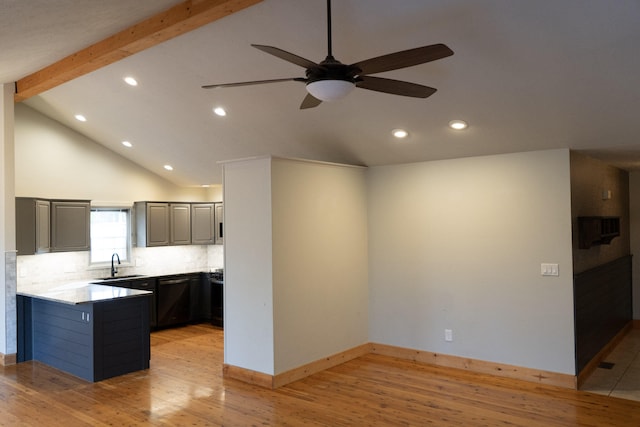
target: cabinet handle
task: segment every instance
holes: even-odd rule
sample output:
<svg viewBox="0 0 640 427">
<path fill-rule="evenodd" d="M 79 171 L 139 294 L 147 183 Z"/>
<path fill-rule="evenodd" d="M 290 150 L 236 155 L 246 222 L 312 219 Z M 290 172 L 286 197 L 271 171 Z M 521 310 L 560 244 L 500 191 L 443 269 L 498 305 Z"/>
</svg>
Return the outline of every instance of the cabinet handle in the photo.
<svg viewBox="0 0 640 427">
<path fill-rule="evenodd" d="M 87 322 L 90 322 L 90 314 L 91 313 L 87 312 L 86 319 Z"/>
<path fill-rule="evenodd" d="M 82 319 L 84 322 L 85 318 L 85 312 L 82 312 Z"/>
</svg>

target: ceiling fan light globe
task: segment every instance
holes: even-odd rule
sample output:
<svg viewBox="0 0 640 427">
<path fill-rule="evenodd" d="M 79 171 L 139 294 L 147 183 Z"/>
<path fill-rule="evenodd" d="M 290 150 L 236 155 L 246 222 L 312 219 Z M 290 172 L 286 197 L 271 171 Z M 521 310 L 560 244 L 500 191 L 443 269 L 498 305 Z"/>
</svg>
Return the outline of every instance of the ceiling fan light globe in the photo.
<svg viewBox="0 0 640 427">
<path fill-rule="evenodd" d="M 306 84 L 307 91 L 314 97 L 322 101 L 327 102 L 334 101 L 344 97 L 348 94 L 355 88 L 355 84 L 353 82 L 342 80 L 319 80 Z"/>
</svg>

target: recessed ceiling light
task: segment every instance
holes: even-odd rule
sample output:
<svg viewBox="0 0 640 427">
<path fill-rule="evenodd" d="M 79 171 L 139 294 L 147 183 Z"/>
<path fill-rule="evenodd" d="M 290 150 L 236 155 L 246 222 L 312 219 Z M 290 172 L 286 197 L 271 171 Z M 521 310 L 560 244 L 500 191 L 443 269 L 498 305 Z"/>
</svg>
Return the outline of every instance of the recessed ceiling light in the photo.
<svg viewBox="0 0 640 427">
<path fill-rule="evenodd" d="M 208 188 L 211 186 L 208 184 L 204 184 L 200 186 L 204 188 Z"/>
<path fill-rule="evenodd" d="M 455 130 L 463 130 L 467 128 L 469 126 L 468 125 L 465 121 L 461 120 L 453 120 L 449 122 L 449 127 Z"/>
<path fill-rule="evenodd" d="M 137 86 L 138 84 L 137 80 L 134 78 L 130 76 L 128 76 L 123 79 L 127 84 L 128 84 L 131 86 Z"/>
<path fill-rule="evenodd" d="M 128 148 L 131 148 L 132 146 L 132 144 L 128 141 L 122 141 L 122 145 Z"/>
<path fill-rule="evenodd" d="M 166 169 L 168 171 L 172 171 L 173 169 L 174 168 L 170 165 L 166 164 L 165 166 L 164 164 L 164 169 Z"/>
<path fill-rule="evenodd" d="M 76 114 L 75 117 L 78 121 L 85 122 L 87 121 L 86 117 L 80 114 Z"/>
<path fill-rule="evenodd" d="M 402 129 L 395 129 L 392 131 L 392 135 L 395 137 L 400 139 L 405 138 L 408 136 L 408 132 L 406 130 Z"/>
<path fill-rule="evenodd" d="M 227 114 L 224 108 L 220 107 L 215 107 L 213 110 L 214 113 L 219 116 L 223 117 Z"/>
</svg>

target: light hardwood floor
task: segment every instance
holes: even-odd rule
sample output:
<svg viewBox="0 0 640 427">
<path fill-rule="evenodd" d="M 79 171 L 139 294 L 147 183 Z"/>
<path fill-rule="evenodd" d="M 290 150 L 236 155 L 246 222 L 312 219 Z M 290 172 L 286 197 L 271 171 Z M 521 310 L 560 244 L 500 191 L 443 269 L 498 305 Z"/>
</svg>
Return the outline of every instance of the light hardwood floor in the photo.
<svg viewBox="0 0 640 427">
<path fill-rule="evenodd" d="M 89 383 L 36 362 L 30 362 L 0 368 L 0 425 L 39 426 L 130 426 L 135 425 L 210 426 L 364 426 L 368 425 L 437 426 L 640 426 L 640 403 L 589 393 L 423 365 L 379 355 L 368 355 L 275 390 L 269 390 L 222 378 L 223 331 L 207 325 L 197 325 L 152 333 L 151 369 L 95 383 Z"/>
</svg>

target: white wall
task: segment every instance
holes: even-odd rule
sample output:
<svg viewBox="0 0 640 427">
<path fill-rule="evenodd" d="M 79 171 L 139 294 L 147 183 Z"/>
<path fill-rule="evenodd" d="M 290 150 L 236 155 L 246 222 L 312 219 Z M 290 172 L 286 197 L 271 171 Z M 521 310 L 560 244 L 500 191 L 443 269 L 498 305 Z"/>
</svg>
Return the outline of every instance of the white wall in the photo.
<svg viewBox="0 0 640 427">
<path fill-rule="evenodd" d="M 273 270 L 274 304 L 275 370 L 277 374 L 339 352 L 344 351 L 368 342 L 367 216 L 365 169 L 360 168 L 274 158 L 272 165 Z"/>
<path fill-rule="evenodd" d="M 369 205 L 370 341 L 398 346 L 575 375 L 574 350 L 569 150 L 545 151 L 369 168 Z M 560 277 L 541 277 L 540 263 L 559 263 Z M 444 329 L 453 329 L 453 342 L 444 342 Z"/>
<path fill-rule="evenodd" d="M 142 200 L 175 201 L 220 201 L 220 198 L 212 200 L 211 195 L 221 196 L 220 188 L 205 189 L 180 187 L 145 169 L 86 137 L 22 104 L 17 104 L 15 109 L 16 181 L 16 196 L 54 198 L 87 199 L 95 201 L 130 202 Z"/>
<path fill-rule="evenodd" d="M 228 163 L 224 167 L 225 233 L 225 363 L 271 375 L 278 374 L 368 342 L 368 303 L 366 183 L 364 169 L 360 168 L 286 159 L 261 158 Z"/>
<path fill-rule="evenodd" d="M 270 375 L 274 374 L 273 285 L 272 258 L 271 175 L 271 160 L 267 158 L 253 161 L 228 163 L 223 168 L 225 212 L 225 235 L 224 344 L 224 363 Z"/>
<path fill-rule="evenodd" d="M 640 171 L 634 171 L 629 173 L 630 215 L 630 239 L 631 253 L 636 255 L 632 258 L 633 298 L 633 319 L 640 319 L 640 258 L 638 255 L 640 252 Z"/>
</svg>

